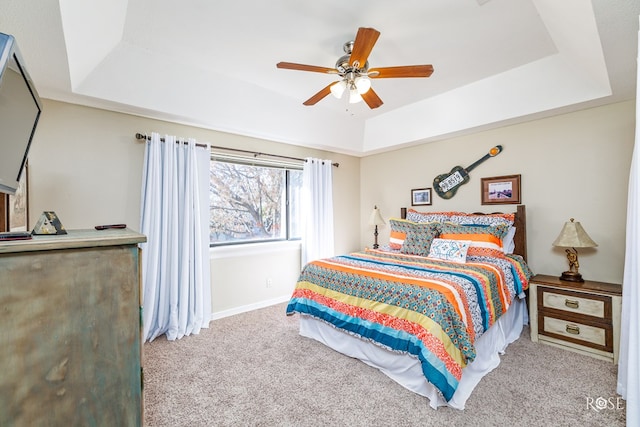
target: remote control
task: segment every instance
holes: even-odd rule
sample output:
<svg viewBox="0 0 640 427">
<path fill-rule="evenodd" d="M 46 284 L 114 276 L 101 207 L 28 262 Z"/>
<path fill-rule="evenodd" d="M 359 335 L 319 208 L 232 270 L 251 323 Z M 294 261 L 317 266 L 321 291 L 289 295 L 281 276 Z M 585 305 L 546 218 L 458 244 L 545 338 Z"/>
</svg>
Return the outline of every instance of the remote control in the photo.
<svg viewBox="0 0 640 427">
<path fill-rule="evenodd" d="M 15 231 L 13 232 L 0 232 L 0 241 L 15 240 L 25 240 L 32 239 L 32 236 L 30 232 L 22 231 Z"/>
<path fill-rule="evenodd" d="M 122 229 L 126 228 L 126 224 L 113 224 L 111 225 L 101 225 L 95 226 L 96 231 L 97 230 L 116 229 Z"/>
</svg>

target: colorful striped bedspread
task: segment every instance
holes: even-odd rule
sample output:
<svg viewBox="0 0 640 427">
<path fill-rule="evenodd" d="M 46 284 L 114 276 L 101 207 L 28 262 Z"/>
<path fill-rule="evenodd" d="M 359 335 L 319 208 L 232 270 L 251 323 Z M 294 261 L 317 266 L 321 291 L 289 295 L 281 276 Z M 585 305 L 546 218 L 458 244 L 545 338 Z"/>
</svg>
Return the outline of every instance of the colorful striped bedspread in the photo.
<svg viewBox="0 0 640 427">
<path fill-rule="evenodd" d="M 475 358 L 474 342 L 507 310 L 513 300 L 527 288 L 531 272 L 520 256 L 512 255 L 497 257 L 468 257 L 466 263 L 460 264 L 421 257 L 377 250 L 364 251 L 311 262 L 304 267 L 286 311 L 287 315 L 298 313 L 325 321 L 346 332 L 398 352 L 413 354 L 420 360 L 425 378 L 436 387 L 447 401 L 453 396 L 461 377 L 463 368 Z"/>
</svg>

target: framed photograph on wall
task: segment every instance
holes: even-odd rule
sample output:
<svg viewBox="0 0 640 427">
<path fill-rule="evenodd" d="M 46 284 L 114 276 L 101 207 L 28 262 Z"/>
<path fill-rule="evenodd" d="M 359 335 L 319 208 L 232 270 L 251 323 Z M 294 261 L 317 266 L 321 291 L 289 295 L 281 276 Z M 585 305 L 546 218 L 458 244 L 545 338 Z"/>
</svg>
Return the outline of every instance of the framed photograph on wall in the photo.
<svg viewBox="0 0 640 427">
<path fill-rule="evenodd" d="M 8 231 L 29 231 L 28 216 L 28 164 L 24 170 L 15 194 L 8 197 L 8 204 L 7 208 L 8 214 Z"/>
<path fill-rule="evenodd" d="M 521 204 L 521 175 L 511 175 L 485 178 L 481 178 L 481 205 L 506 204 Z"/>
<path fill-rule="evenodd" d="M 419 189 L 411 189 L 411 206 L 431 205 L 432 203 L 431 192 L 432 188 L 423 188 Z"/>
</svg>

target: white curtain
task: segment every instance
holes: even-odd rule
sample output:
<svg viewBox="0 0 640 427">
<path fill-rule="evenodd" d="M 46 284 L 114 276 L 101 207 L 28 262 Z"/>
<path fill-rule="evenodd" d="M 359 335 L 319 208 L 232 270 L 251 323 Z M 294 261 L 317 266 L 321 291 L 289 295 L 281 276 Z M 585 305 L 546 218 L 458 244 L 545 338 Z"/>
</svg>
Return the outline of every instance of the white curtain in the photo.
<svg viewBox="0 0 640 427">
<path fill-rule="evenodd" d="M 332 193 L 332 161 L 310 158 L 306 158 L 303 169 L 302 212 L 302 265 L 304 266 L 307 262 L 322 258 L 334 256 L 333 200 Z"/>
<path fill-rule="evenodd" d="M 197 147 L 194 139 L 177 142 L 175 136 L 165 136 L 162 143 L 158 133 L 153 133 L 145 148 L 144 171 L 142 183 L 141 232 L 147 236 L 147 242 L 142 245 L 143 317 L 144 340 L 151 341 L 164 333 L 170 341 L 187 335 L 197 334 L 202 327 L 208 327 L 211 316 L 211 293 L 210 284 L 208 208 L 209 194 L 209 175 L 210 151 L 208 147 Z"/>
<path fill-rule="evenodd" d="M 625 264 L 624 270 L 622 304 L 621 332 L 618 375 L 617 391 L 626 401 L 626 421 L 628 426 L 640 426 L 640 294 L 639 290 L 640 282 L 640 156 L 639 148 L 640 134 L 638 127 L 640 120 L 640 70 L 638 70 L 636 103 L 636 120 L 635 143 L 630 174 L 628 194 Z M 637 57 L 640 65 L 640 50 Z M 639 33 L 639 47 L 640 45 L 640 31 Z"/>
</svg>

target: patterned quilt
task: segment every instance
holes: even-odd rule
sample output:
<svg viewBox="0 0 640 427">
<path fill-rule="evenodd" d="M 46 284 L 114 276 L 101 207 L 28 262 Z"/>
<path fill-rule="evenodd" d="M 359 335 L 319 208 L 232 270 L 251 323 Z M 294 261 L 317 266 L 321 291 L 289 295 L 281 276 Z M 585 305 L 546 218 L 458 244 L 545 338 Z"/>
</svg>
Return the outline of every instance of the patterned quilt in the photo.
<svg viewBox="0 0 640 427">
<path fill-rule="evenodd" d="M 447 401 L 453 396 L 461 377 L 463 368 L 475 358 L 474 342 L 508 309 L 513 300 L 527 288 L 531 273 L 524 261 L 518 255 L 468 257 L 467 262 L 462 264 L 416 256 L 368 249 L 364 251 L 311 262 L 304 267 L 286 311 L 287 315 L 298 313 L 316 318 L 344 331 L 394 351 L 412 354 L 419 359 L 426 379 L 436 387 Z"/>
</svg>

